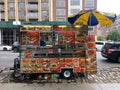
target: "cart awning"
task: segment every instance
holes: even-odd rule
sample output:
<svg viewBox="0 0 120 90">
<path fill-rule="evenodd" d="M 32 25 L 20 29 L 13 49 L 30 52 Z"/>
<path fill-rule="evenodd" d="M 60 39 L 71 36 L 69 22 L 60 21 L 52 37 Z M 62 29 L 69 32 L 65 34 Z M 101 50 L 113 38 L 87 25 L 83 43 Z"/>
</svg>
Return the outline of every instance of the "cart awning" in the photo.
<svg viewBox="0 0 120 90">
<path fill-rule="evenodd" d="M 71 25 L 69 22 L 65 21 L 21 21 L 21 25 L 13 25 L 13 21 L 0 21 L 0 28 L 19 28 L 19 26 L 24 25 Z"/>
</svg>

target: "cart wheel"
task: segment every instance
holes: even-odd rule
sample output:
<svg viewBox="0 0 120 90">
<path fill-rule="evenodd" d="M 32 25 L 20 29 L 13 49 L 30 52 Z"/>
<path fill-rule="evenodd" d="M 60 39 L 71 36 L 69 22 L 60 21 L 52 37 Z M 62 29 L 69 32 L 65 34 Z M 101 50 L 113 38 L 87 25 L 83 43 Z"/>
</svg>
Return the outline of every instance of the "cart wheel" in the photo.
<svg viewBox="0 0 120 90">
<path fill-rule="evenodd" d="M 63 78 L 68 79 L 73 75 L 73 73 L 72 69 L 64 69 L 63 68 L 62 73 Z"/>
<path fill-rule="evenodd" d="M 30 78 L 30 74 L 26 74 L 26 79 L 29 80 Z"/>
<path fill-rule="evenodd" d="M 15 69 L 13 75 L 16 79 L 17 78 L 21 76 L 20 71 L 20 70 Z"/>
<path fill-rule="evenodd" d="M 23 74 L 21 74 L 19 79 L 22 81 L 25 80 L 25 75 Z"/>
</svg>

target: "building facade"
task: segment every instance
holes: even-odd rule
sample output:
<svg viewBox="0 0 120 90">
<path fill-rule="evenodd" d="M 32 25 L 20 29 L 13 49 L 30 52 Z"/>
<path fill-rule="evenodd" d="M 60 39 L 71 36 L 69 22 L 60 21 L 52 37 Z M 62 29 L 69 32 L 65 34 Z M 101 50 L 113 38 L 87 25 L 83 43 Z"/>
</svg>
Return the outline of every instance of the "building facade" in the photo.
<svg viewBox="0 0 120 90">
<path fill-rule="evenodd" d="M 45 20 L 54 21 L 67 21 L 67 17 L 72 14 L 74 14 L 80 11 L 80 10 L 91 9 L 92 8 L 96 9 L 97 7 L 97 0 L 0 0 L 0 21 L 32 21 L 41 21 Z M 7 27 L 9 28 L 1 28 L 0 31 L 0 44 L 2 43 L 9 44 L 9 45 L 13 43 L 13 42 L 18 40 L 19 39 L 18 34 L 19 34 L 19 30 L 11 28 Z"/>
<path fill-rule="evenodd" d="M 53 0 L 53 5 L 52 7 L 51 5 L 52 9 L 51 11 L 53 15 L 53 19 L 50 20 L 57 21 L 66 21 L 68 16 L 68 1 L 70 0 Z"/>
</svg>

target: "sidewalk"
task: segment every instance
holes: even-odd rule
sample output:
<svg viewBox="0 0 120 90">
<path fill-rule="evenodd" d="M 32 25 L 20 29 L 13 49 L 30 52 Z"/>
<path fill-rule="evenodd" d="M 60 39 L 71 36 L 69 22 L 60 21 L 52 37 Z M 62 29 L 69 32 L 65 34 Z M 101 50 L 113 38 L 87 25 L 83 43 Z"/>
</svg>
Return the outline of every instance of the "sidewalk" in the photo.
<svg viewBox="0 0 120 90">
<path fill-rule="evenodd" d="M 13 90 L 120 90 L 120 84 L 116 83 L 112 83 L 102 84 L 93 83 L 95 84 L 81 83 L 71 83 L 67 84 L 69 83 L 63 84 L 65 83 L 55 84 L 56 83 L 49 84 L 51 83 L 45 84 L 36 84 L 38 83 L 29 84 L 15 83 L 8 83 L 4 84 L 0 84 L 0 90 L 8 90 L 6 89 Z"/>
<path fill-rule="evenodd" d="M 100 70 L 98 70 L 97 74 L 89 76 L 88 79 L 90 83 L 106 83 L 104 84 L 109 83 L 120 83 L 120 67 L 114 67 L 112 68 L 107 68 Z"/>
<path fill-rule="evenodd" d="M 69 83 L 65 80 L 62 81 L 62 83 L 49 83 L 51 82 L 45 83 L 34 82 L 24 83 L 26 82 L 22 83 L 18 82 L 19 83 L 11 82 L 7 77 L 9 76 L 8 72 L 9 70 L 7 69 L 2 76 L 0 73 L 1 78 L 0 76 L 0 81 L 2 81 L 2 79 L 6 80 L 0 83 L 0 90 L 8 90 L 6 89 L 13 90 L 108 90 L 106 89 L 111 90 L 120 90 L 120 67 L 112 67 L 114 68 L 110 68 L 99 70 L 98 70 L 97 74 L 89 76 L 88 75 L 88 79 L 83 78 L 81 79 L 79 78 L 75 81 L 77 82 L 73 82 Z"/>
</svg>

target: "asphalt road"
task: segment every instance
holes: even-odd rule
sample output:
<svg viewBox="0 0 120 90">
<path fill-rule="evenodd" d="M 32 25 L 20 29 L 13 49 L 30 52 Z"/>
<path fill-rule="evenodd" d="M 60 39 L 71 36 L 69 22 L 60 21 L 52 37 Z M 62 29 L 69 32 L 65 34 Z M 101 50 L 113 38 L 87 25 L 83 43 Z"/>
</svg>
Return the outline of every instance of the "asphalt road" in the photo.
<svg viewBox="0 0 120 90">
<path fill-rule="evenodd" d="M 18 53 L 14 53 L 11 51 L 0 51 L 0 68 L 11 67 L 13 67 L 14 62 L 14 58 L 15 58 L 20 54 Z M 97 52 L 97 68 L 101 69 L 104 68 L 115 67 L 119 67 L 120 65 L 120 63 L 109 62 L 107 59 L 102 57 L 100 53 L 101 52 Z"/>
<path fill-rule="evenodd" d="M 101 56 L 101 53 L 99 52 L 97 52 L 97 67 L 100 69 L 114 67 L 120 67 L 120 63 L 111 62 L 105 58 Z"/>
<path fill-rule="evenodd" d="M 13 51 L 0 51 L 0 68 L 11 67 L 13 67 L 14 59 L 15 58 L 20 54 L 16 53 L 13 53 Z"/>
</svg>

